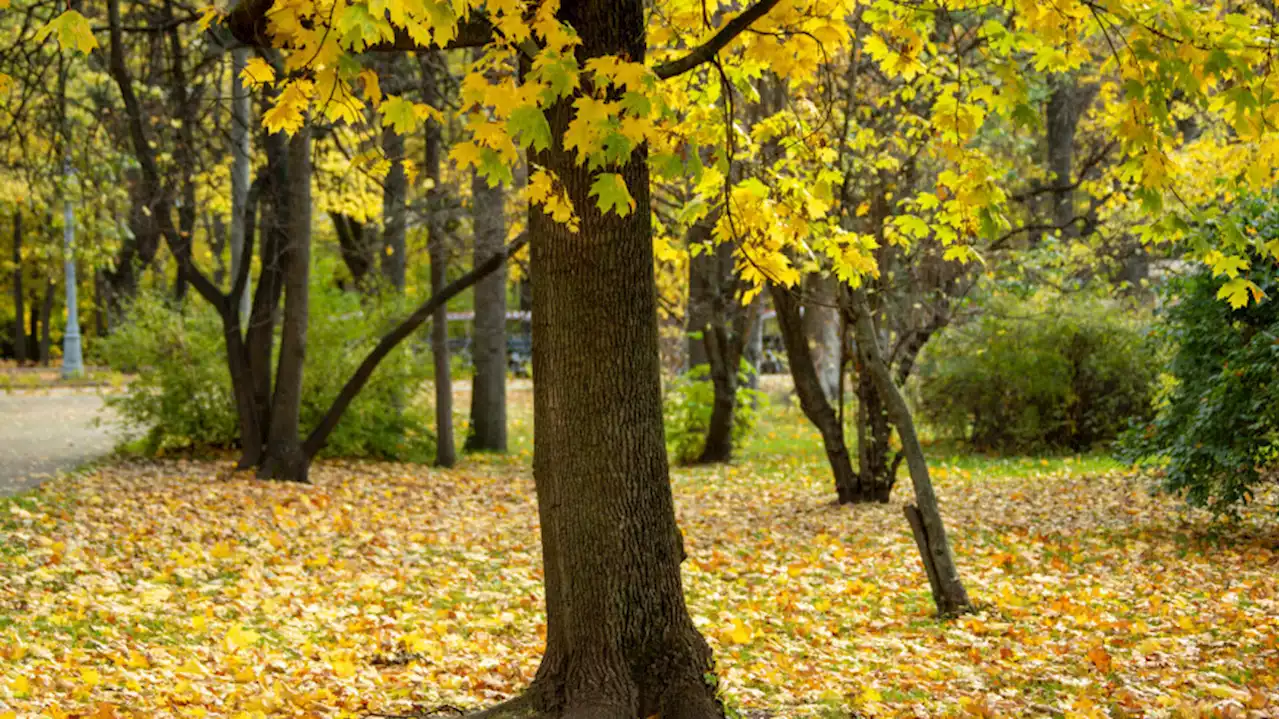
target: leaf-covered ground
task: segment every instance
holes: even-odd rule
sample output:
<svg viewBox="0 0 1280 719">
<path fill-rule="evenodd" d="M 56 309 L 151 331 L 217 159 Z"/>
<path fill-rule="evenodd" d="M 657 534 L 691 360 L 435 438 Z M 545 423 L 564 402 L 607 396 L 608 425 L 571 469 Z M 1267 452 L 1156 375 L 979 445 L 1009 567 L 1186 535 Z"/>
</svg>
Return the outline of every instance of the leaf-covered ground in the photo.
<svg viewBox="0 0 1280 719">
<path fill-rule="evenodd" d="M 980 613 L 945 623 L 934 620 L 926 581 L 901 511 L 905 480 L 889 506 L 834 507 L 816 440 L 794 411 L 777 413 L 735 467 L 674 472 L 676 502 L 689 553 L 684 572 L 690 608 L 716 651 L 725 699 L 733 710 L 765 710 L 779 716 L 1277 717 L 1277 531 L 1274 492 L 1237 525 L 1217 526 L 1095 458 L 989 460 L 935 455 L 936 480 L 960 566 Z M 471 460 L 452 472 L 403 465 L 325 464 L 313 471 L 314 486 L 266 483 L 231 474 L 228 462 L 173 461 L 112 466 L 0 504 L 0 716 L 353 716 L 489 703 L 518 691 L 536 669 L 544 634 L 537 527 L 526 435 L 517 430 L 519 451 L 509 460 Z"/>
</svg>

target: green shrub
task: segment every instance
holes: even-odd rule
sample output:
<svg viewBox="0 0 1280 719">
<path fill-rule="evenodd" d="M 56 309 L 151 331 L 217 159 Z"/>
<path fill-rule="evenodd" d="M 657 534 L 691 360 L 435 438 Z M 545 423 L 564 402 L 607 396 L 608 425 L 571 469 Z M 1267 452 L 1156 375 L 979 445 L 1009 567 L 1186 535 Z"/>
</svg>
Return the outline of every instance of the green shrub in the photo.
<svg viewBox="0 0 1280 719">
<path fill-rule="evenodd" d="M 1277 354 L 1278 330 L 1276 260 L 1255 256 L 1248 278 L 1264 292 L 1266 297 L 1236 310 L 1216 295 L 1223 282 L 1206 271 L 1171 282 L 1165 293 L 1166 303 L 1157 337 L 1174 349 L 1154 420 L 1136 424 L 1121 440 L 1118 454 L 1126 461 L 1162 469 L 1165 489 L 1183 494 L 1191 505 L 1207 507 L 1218 514 L 1228 514 L 1251 498 L 1257 485 L 1274 482 L 1280 427 L 1280 390 Z M 1276 206 L 1256 209 L 1252 230 L 1276 236 Z"/>
<path fill-rule="evenodd" d="M 941 431 L 965 439 L 979 449 L 1013 452 L 1085 449 L 1114 439 L 1135 416 L 1146 417 L 1150 412 L 1155 370 L 1144 336 L 1144 323 L 1133 319 L 1134 312 L 1116 301 L 1088 296 L 1041 292 L 1025 298 L 997 294 L 987 300 L 979 319 L 947 329 L 928 349 L 921 366 L 917 403 L 924 418 Z"/>
<path fill-rule="evenodd" d="M 107 399 L 128 426 L 146 432 L 145 450 L 153 452 L 163 449 L 229 448 L 239 445 L 238 425 L 227 366 L 220 319 L 208 304 L 192 298 L 179 310 L 163 297 L 145 293 L 135 302 L 126 321 L 102 343 L 102 353 L 112 368 L 139 373 L 124 394 Z M 418 354 L 408 341 L 384 360 L 358 397 L 349 406 L 322 453 L 326 456 L 362 457 L 424 462 L 435 454 L 430 409 L 417 402 L 419 388 L 431 375 L 430 356 Z M 359 362 L 400 311 L 400 301 L 374 300 L 343 291 L 324 281 L 313 282 L 301 411 L 303 431 L 315 425 Z"/>
<path fill-rule="evenodd" d="M 708 365 L 698 365 L 686 373 L 677 375 L 666 382 L 664 388 L 664 426 L 668 453 L 677 463 L 688 464 L 697 460 L 703 450 L 712 415 L 714 399 L 714 387 L 709 378 Z M 732 443 L 735 448 L 740 447 L 758 422 L 756 404 L 767 401 L 763 393 L 747 387 L 749 367 L 744 361 L 740 369 L 732 432 Z"/>
</svg>

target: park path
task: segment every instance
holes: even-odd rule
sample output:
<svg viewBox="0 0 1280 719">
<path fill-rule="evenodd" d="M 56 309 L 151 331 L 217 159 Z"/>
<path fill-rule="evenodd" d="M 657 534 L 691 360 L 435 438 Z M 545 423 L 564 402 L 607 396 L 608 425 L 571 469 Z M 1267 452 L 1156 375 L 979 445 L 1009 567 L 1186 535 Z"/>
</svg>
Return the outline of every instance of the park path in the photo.
<svg viewBox="0 0 1280 719">
<path fill-rule="evenodd" d="M 0 394 L 0 496 L 8 496 L 34 487 L 61 472 L 65 472 L 108 453 L 118 440 L 120 429 L 112 422 L 97 427 L 95 421 L 104 405 L 102 397 L 93 389 L 54 389 Z"/>
</svg>

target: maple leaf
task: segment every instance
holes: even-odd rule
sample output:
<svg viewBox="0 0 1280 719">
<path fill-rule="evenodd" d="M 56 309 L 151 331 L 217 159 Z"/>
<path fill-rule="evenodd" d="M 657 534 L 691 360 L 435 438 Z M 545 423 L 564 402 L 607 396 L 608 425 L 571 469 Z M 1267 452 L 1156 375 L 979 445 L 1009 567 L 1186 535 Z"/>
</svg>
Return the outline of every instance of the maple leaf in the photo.
<svg viewBox="0 0 1280 719">
<path fill-rule="evenodd" d="M 242 69 L 240 75 L 242 82 L 249 87 L 257 87 L 272 83 L 275 79 L 275 69 L 261 57 L 253 57 L 248 60 Z"/>
<path fill-rule="evenodd" d="M 616 173 L 599 173 L 591 184 L 589 195 L 597 198 L 597 205 L 601 212 L 607 212 L 610 208 L 618 215 L 624 217 L 635 209 L 635 203 L 622 176 Z"/>
<path fill-rule="evenodd" d="M 42 42 L 51 34 L 55 33 L 60 47 L 64 49 L 71 49 L 86 55 L 99 46 L 87 19 L 79 12 L 75 10 L 66 10 L 41 28 L 34 37 L 36 43 Z"/>
<path fill-rule="evenodd" d="M 531 144 L 537 152 L 547 149 L 551 142 L 551 132 L 550 127 L 542 110 L 532 105 L 522 105 L 512 110 L 507 122 L 508 132 L 519 138 L 518 143 L 521 148 L 528 148 Z"/>
</svg>

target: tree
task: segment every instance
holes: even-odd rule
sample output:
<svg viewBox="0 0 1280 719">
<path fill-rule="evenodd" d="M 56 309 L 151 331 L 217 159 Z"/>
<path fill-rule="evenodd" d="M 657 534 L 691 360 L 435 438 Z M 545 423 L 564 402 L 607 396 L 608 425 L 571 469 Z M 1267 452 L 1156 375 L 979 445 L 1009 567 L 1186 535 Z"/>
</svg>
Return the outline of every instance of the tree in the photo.
<svg viewBox="0 0 1280 719">
<path fill-rule="evenodd" d="M 470 414 L 470 427 L 464 446 L 465 450 L 507 452 L 506 401 L 507 356 L 506 347 L 506 270 L 505 263 L 493 274 L 477 283 L 474 289 L 475 307 L 472 355 L 474 368 Z M 491 187 L 485 177 L 472 173 L 472 221 L 474 240 L 474 266 L 480 266 L 491 257 L 501 252 L 506 231 L 504 218 L 506 194 L 500 185 Z"/>
<path fill-rule="evenodd" d="M 426 123 L 425 138 L 424 176 L 432 183 L 427 192 L 428 216 L 427 227 L 430 264 L 430 280 L 433 293 L 441 292 L 447 280 L 448 251 L 449 247 L 444 216 L 446 193 L 442 186 L 443 128 L 438 120 L 430 120 Z M 431 333 L 431 350 L 433 359 L 436 414 L 436 466 L 452 467 L 456 460 L 453 430 L 453 404 L 450 352 L 448 341 L 448 319 L 447 304 L 440 304 L 432 318 Z M 430 51 L 421 57 L 424 96 L 427 106 L 438 111 L 444 100 L 441 87 L 448 72 L 439 53 Z"/>
</svg>

